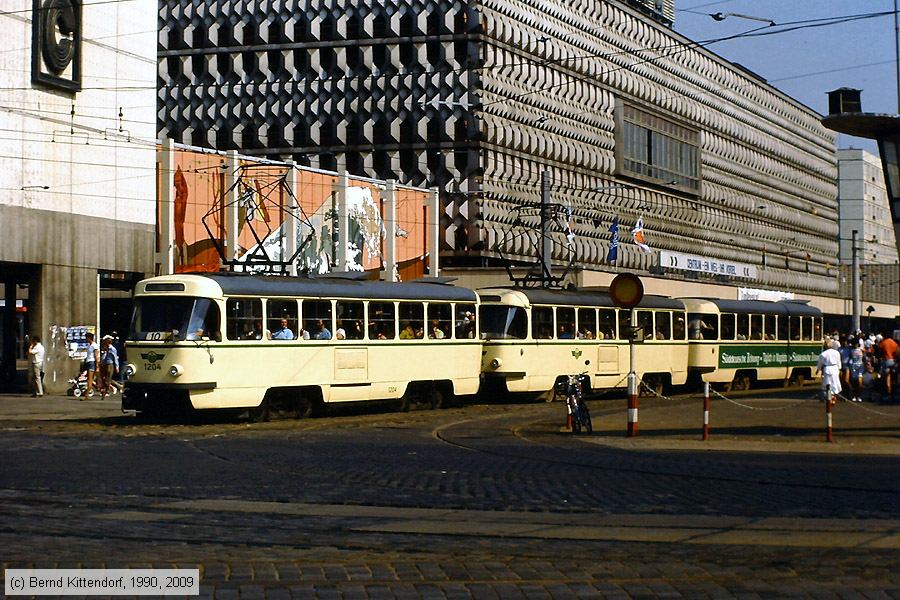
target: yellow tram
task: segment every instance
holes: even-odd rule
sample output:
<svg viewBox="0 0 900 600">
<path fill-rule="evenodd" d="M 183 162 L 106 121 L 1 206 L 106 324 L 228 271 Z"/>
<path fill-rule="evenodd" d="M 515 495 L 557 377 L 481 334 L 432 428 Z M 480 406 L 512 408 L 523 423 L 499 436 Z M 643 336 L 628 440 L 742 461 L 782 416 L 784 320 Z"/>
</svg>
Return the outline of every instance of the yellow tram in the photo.
<svg viewBox="0 0 900 600">
<path fill-rule="evenodd" d="M 589 388 L 596 390 L 624 386 L 629 367 L 629 335 L 636 329 L 641 340 L 635 347 L 635 371 L 650 388 L 660 394 L 666 386 L 684 384 L 687 378 L 688 348 L 684 305 L 680 301 L 660 296 L 645 296 L 637 307 L 631 310 L 616 309 L 606 290 L 555 290 L 540 288 L 487 288 L 478 290 L 481 306 L 481 333 L 484 343 L 482 366 L 486 388 L 500 392 L 523 392 L 543 394 L 550 400 L 555 383 L 568 374 L 587 372 Z"/>
<path fill-rule="evenodd" d="M 437 407 L 454 396 L 475 394 L 478 388 L 481 345 L 477 335 L 477 295 L 470 290 L 437 282 L 392 283 L 331 278 L 300 279 L 239 274 L 184 275 L 157 276 L 140 282 L 135 290 L 135 309 L 127 346 L 129 360 L 122 408 L 150 414 L 182 409 L 251 409 L 252 415 L 264 419 L 273 405 L 307 414 L 324 403 L 377 400 L 400 400 L 403 407 L 414 401 L 426 401 Z"/>
<path fill-rule="evenodd" d="M 780 301 L 732 300 L 681 298 L 688 311 L 688 326 L 690 341 L 690 369 L 699 374 L 703 381 L 719 384 L 726 390 L 748 390 L 754 382 L 771 381 L 782 381 L 786 384 L 801 385 L 812 378 L 823 341 L 822 312 L 802 301 Z"/>
</svg>

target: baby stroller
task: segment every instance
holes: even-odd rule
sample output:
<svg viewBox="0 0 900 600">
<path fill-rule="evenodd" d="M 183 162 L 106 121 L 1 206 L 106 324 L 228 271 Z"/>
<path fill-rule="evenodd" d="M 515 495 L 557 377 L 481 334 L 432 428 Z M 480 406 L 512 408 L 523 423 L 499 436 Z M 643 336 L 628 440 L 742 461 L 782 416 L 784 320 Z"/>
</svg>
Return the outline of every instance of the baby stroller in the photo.
<svg viewBox="0 0 900 600">
<path fill-rule="evenodd" d="M 83 361 L 80 366 L 79 373 L 76 377 L 68 380 L 68 382 L 71 386 L 67 394 L 77 397 L 82 397 L 86 392 L 88 378 L 87 377 L 87 371 L 85 363 Z M 88 396 L 93 396 L 93 389 Z"/>
</svg>

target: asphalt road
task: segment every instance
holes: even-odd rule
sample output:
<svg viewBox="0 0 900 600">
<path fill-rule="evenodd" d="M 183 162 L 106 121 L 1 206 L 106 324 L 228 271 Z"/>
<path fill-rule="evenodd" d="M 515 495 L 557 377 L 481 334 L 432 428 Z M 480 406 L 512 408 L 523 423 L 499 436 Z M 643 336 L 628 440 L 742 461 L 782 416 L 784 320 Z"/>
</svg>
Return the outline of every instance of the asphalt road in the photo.
<svg viewBox="0 0 900 600">
<path fill-rule="evenodd" d="M 72 412 L 66 404 L 55 417 L 0 418 L 0 515 L 0 552 L 5 566 L 200 567 L 205 597 L 441 598 L 446 597 L 525 598 L 618 597 L 669 598 L 766 597 L 900 597 L 900 462 L 893 453 L 869 454 L 847 445 L 844 452 L 775 451 L 701 450 L 690 444 L 671 448 L 621 447 L 617 421 L 622 408 L 615 402 L 593 404 L 599 433 L 589 439 L 560 432 L 562 406 L 542 404 L 472 405 L 457 409 L 403 413 L 355 412 L 319 419 L 254 424 L 227 422 L 140 424 L 111 410 Z M 675 403 L 660 409 L 671 412 L 670 425 L 684 412 Z M 885 444 L 897 446 L 893 432 Z"/>
</svg>

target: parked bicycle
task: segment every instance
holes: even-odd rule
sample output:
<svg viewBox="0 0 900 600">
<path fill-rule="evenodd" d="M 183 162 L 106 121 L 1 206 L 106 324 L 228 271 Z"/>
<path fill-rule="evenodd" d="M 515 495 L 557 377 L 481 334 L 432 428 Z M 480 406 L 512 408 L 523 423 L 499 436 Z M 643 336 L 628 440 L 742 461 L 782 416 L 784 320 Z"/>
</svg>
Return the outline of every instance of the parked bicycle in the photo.
<svg viewBox="0 0 900 600">
<path fill-rule="evenodd" d="M 582 373 L 568 376 L 557 384 L 557 393 L 565 397 L 567 409 L 567 424 L 573 433 L 581 433 L 583 429 L 588 434 L 592 434 L 592 423 L 589 409 L 583 398 L 583 389 L 586 378 L 586 371 Z"/>
</svg>

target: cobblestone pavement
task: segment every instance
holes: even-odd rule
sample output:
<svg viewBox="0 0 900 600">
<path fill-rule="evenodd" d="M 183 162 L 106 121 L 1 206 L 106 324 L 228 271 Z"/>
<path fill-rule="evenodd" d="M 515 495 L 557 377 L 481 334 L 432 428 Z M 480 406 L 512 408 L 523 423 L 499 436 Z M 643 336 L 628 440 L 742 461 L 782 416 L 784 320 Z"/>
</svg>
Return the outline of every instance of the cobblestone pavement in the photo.
<svg viewBox="0 0 900 600">
<path fill-rule="evenodd" d="M 257 424 L 227 421 L 138 424 L 107 402 L 53 399 L 22 412 L 11 405 L 24 400 L 0 398 L 0 551 L 5 567 L 200 567 L 203 597 L 234 598 L 726 598 L 900 598 L 900 448 L 900 414 L 895 407 L 866 407 L 874 413 L 846 412 L 836 448 L 821 441 L 821 404 L 782 398 L 741 400 L 756 409 L 749 418 L 735 407 L 718 406 L 718 448 L 711 450 L 697 441 L 696 402 L 643 402 L 641 438 L 625 440 L 621 399 L 592 403 L 598 435 L 580 438 L 561 432 L 561 406 L 542 404 L 476 404 L 457 409 L 403 413 L 345 411 L 329 418 Z"/>
</svg>

